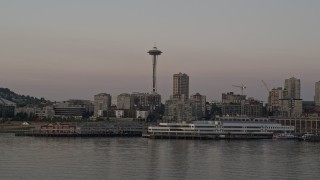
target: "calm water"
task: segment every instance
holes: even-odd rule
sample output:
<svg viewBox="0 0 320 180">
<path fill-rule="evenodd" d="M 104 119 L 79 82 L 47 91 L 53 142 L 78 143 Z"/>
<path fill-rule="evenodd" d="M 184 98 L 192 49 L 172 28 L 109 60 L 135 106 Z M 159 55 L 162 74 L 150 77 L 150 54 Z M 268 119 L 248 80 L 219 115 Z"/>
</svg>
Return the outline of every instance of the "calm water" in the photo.
<svg viewBox="0 0 320 180">
<path fill-rule="evenodd" d="M 11 134 L 0 134 L 0 179 L 244 179 L 320 179 L 320 143 L 311 143 L 292 141 L 257 140 L 251 141 L 210 141 L 188 140 L 153 140 L 141 138 L 50 138 L 16 137 Z"/>
</svg>

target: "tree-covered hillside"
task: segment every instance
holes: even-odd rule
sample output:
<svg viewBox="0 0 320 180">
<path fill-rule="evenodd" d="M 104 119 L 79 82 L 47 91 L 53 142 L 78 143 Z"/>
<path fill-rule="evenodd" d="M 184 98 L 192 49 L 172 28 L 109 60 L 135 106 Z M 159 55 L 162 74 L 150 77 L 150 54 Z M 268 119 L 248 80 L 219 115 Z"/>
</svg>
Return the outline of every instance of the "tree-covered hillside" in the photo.
<svg viewBox="0 0 320 180">
<path fill-rule="evenodd" d="M 50 103 L 50 101 L 48 101 L 43 98 L 38 98 L 27 95 L 20 95 L 14 92 L 7 88 L 0 88 L 0 97 L 1 97 L 8 100 L 16 103 L 18 107 L 23 107 L 27 105 L 44 105 Z"/>
</svg>

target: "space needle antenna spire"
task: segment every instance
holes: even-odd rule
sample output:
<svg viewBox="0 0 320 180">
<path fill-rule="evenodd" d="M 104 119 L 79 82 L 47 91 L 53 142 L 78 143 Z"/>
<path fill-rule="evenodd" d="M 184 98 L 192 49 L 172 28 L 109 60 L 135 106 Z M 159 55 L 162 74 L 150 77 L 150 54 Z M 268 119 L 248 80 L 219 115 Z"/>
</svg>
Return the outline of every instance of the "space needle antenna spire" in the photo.
<svg viewBox="0 0 320 180">
<path fill-rule="evenodd" d="M 156 93 L 157 91 L 156 80 L 156 76 L 157 62 L 158 56 L 161 55 L 162 52 L 160 50 L 159 51 L 155 45 L 153 48 L 153 49 L 148 51 L 148 53 L 152 56 L 153 72 L 153 90 L 152 88 L 153 93 Z"/>
</svg>

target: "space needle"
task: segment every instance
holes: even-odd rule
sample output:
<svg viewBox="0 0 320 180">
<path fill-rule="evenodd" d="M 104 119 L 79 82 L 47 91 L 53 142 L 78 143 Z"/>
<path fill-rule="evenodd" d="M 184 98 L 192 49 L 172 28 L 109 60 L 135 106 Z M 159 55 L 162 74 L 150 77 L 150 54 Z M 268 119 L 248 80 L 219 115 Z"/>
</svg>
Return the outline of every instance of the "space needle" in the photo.
<svg viewBox="0 0 320 180">
<path fill-rule="evenodd" d="M 159 55 L 161 55 L 162 52 L 161 51 L 156 48 L 158 47 L 153 47 L 153 49 L 148 51 L 148 53 L 152 56 L 153 56 L 152 60 L 153 58 L 153 93 L 156 93 L 156 73 L 157 59 Z"/>
</svg>

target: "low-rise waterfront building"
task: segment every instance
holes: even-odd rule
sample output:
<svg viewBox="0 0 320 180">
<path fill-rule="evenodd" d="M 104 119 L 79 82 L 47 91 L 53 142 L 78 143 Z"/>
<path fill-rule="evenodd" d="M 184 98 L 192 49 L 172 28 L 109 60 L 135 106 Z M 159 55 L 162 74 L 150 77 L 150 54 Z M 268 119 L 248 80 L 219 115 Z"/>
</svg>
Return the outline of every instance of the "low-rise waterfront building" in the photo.
<svg viewBox="0 0 320 180">
<path fill-rule="evenodd" d="M 58 123 L 56 124 L 46 124 L 41 126 L 39 131 L 41 132 L 39 133 L 50 134 L 71 134 L 78 133 L 80 128 L 75 125 L 67 124 L 62 124 Z"/>
<path fill-rule="evenodd" d="M 135 110 L 139 110 L 148 111 L 152 112 L 158 109 L 161 105 L 161 95 L 158 94 L 154 92 L 152 93 L 132 93 L 131 95 L 131 99 L 133 107 Z"/>
<path fill-rule="evenodd" d="M 222 115 L 225 116 L 239 116 L 243 114 L 242 107 L 241 103 L 239 104 L 222 104 L 221 111 L 222 111 Z"/>
<path fill-rule="evenodd" d="M 283 125 L 287 125 L 294 126 L 295 128 L 295 133 L 297 134 L 312 133 L 316 134 L 320 134 L 320 117 L 317 115 L 313 116 L 311 116 L 305 117 L 306 116 L 292 117 L 274 117 L 275 121 Z"/>
<path fill-rule="evenodd" d="M 251 117 L 262 117 L 263 115 L 263 103 L 260 101 L 253 98 L 247 98 L 249 99 L 245 101 L 244 108 L 244 115 Z"/>
<path fill-rule="evenodd" d="M 28 117 L 33 114 L 36 114 L 37 108 L 38 107 L 30 107 L 27 106 L 23 107 L 17 107 L 16 110 L 16 114 L 18 114 L 25 113 Z"/>
<path fill-rule="evenodd" d="M 13 117 L 15 115 L 15 111 L 16 105 L 15 103 L 0 97 L 0 118 L 4 118 Z"/>
<path fill-rule="evenodd" d="M 161 107 L 161 95 L 157 94 L 156 92 L 150 93 L 145 93 L 133 92 L 132 94 L 124 93 L 118 95 L 117 100 L 117 110 L 124 110 L 124 117 L 126 117 L 135 118 L 137 115 L 137 111 L 148 111 L 149 114 L 155 112 L 159 112 L 159 111 Z"/>
<path fill-rule="evenodd" d="M 136 110 L 136 118 L 141 119 L 147 119 L 149 115 L 149 111 L 142 111 L 138 110 L 137 112 Z"/>
<path fill-rule="evenodd" d="M 54 114 L 55 116 L 68 117 L 82 117 L 86 116 L 89 117 L 89 116 L 92 112 L 92 103 L 88 100 L 67 100 L 69 101 L 64 101 L 53 105 Z M 47 109 L 47 113 L 51 113 L 50 109 Z"/>
<path fill-rule="evenodd" d="M 35 113 L 36 116 L 42 119 L 42 118 L 46 118 L 50 119 L 55 116 L 55 111 L 53 107 L 51 106 L 47 106 L 43 108 L 36 108 Z"/>
<path fill-rule="evenodd" d="M 243 116 L 243 115 L 251 117 L 261 117 L 263 114 L 263 103 L 260 101 L 253 98 L 250 98 L 246 99 L 246 96 L 233 94 L 234 93 L 231 92 L 227 93 L 223 93 L 222 96 L 222 105 L 221 107 L 222 115 L 227 116 Z"/>
<path fill-rule="evenodd" d="M 115 114 L 116 118 L 122 118 L 127 117 L 127 114 L 129 113 L 125 113 L 129 111 L 125 110 L 115 110 Z"/>
<path fill-rule="evenodd" d="M 279 110 L 279 114 L 280 116 L 289 117 L 297 117 L 302 115 L 302 99 L 280 99 L 281 103 L 281 108 Z"/>
<path fill-rule="evenodd" d="M 76 116 L 84 116 L 86 112 L 85 109 L 86 108 L 80 107 L 66 107 L 56 106 L 55 108 L 54 106 L 55 116 L 65 116 L 69 117 Z"/>
</svg>

